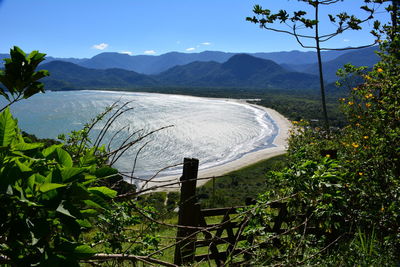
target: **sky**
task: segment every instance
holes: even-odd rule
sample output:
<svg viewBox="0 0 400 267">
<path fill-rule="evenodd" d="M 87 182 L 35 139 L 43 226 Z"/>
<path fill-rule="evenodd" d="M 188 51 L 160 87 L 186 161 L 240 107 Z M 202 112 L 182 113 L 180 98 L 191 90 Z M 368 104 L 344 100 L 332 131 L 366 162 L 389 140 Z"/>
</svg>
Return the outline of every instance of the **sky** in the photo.
<svg viewBox="0 0 400 267">
<path fill-rule="evenodd" d="M 63 57 L 88 58 L 103 52 L 117 52 L 132 55 L 158 55 L 174 51 L 188 53 L 195 53 L 208 50 L 230 52 L 265 52 L 303 50 L 293 38 L 285 34 L 268 31 L 246 21 L 246 17 L 253 16 L 252 10 L 255 3 L 276 12 L 281 9 L 294 10 L 304 9 L 310 11 L 305 4 L 294 0 L 112 0 L 0 0 L 0 16 L 1 24 L 0 53 L 7 53 L 15 44 L 27 52 L 38 50 L 52 57 Z M 368 23 L 362 31 L 344 33 L 331 41 L 328 45 L 332 48 L 364 45 L 370 43 L 372 39 L 369 30 L 373 23 Z M 345 11 L 363 17 L 367 14 L 358 8 L 364 1 L 356 0 L 348 0 L 321 11 L 323 15 L 321 21 L 326 21 L 328 13 L 335 14 Z M 384 8 L 380 8 L 379 20 L 388 21 L 388 15 Z M 321 22 L 322 31 L 332 30 L 332 24 L 325 22 Z"/>
</svg>

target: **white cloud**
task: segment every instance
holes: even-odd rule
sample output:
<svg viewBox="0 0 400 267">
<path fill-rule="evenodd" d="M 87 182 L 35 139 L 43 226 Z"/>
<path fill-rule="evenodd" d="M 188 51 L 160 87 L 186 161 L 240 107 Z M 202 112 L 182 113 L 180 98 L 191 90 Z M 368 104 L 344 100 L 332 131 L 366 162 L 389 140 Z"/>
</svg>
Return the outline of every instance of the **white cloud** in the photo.
<svg viewBox="0 0 400 267">
<path fill-rule="evenodd" d="M 200 44 L 207 46 L 211 45 L 211 43 L 209 42 L 204 42 Z"/>
<path fill-rule="evenodd" d="M 152 50 L 148 50 L 144 51 L 144 54 L 148 55 L 152 55 L 156 54 L 156 51 Z"/>
<path fill-rule="evenodd" d="M 351 40 L 347 39 L 343 39 L 344 42 L 349 42 Z"/>
<path fill-rule="evenodd" d="M 186 51 L 193 51 L 197 48 L 192 47 L 191 48 L 187 48 Z"/>
<path fill-rule="evenodd" d="M 121 51 L 120 54 L 126 54 L 131 56 L 132 54 L 133 56 L 133 52 L 129 51 Z"/>
<path fill-rule="evenodd" d="M 93 45 L 92 47 L 93 49 L 102 50 L 106 49 L 109 45 L 110 44 L 103 43 L 99 43 L 101 44 Z"/>
</svg>

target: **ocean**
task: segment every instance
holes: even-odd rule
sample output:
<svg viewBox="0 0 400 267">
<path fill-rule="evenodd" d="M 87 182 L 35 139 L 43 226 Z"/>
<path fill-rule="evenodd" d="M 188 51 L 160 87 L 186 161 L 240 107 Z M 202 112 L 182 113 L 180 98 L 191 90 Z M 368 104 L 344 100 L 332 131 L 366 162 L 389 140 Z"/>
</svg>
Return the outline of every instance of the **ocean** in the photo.
<svg viewBox="0 0 400 267">
<path fill-rule="evenodd" d="M 130 102 L 127 106 L 133 108 L 117 119 L 109 129 L 103 142 L 107 147 L 111 140 L 110 149 L 114 149 L 121 145 L 127 137 L 136 132 L 132 138 L 136 138 L 162 127 L 172 125 L 172 127 L 161 130 L 143 139 L 130 149 L 113 166 L 124 172 L 133 172 L 134 176 L 146 179 L 162 169 L 167 168 L 158 175 L 169 175 L 179 173 L 180 167 L 166 168 L 181 163 L 185 157 L 199 158 L 201 170 L 212 167 L 237 159 L 247 153 L 260 149 L 273 146 L 273 140 L 279 130 L 266 111 L 246 104 L 220 99 L 214 99 L 176 95 L 106 91 L 90 91 L 72 91 L 50 92 L 36 95 L 11 106 L 11 111 L 18 120 L 21 129 L 42 138 L 56 138 L 60 134 L 67 134 L 72 131 L 81 129 L 93 118 L 115 102 L 122 103 Z M 92 141 L 99 133 L 104 123 L 95 126 L 91 134 Z M 122 130 L 113 138 L 120 129 Z"/>
</svg>

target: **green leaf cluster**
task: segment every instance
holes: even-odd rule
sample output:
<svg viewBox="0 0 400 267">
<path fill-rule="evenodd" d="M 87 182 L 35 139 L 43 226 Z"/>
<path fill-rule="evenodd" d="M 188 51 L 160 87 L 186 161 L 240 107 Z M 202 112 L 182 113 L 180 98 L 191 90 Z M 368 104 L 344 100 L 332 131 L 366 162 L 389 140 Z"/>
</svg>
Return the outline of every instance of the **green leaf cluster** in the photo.
<svg viewBox="0 0 400 267">
<path fill-rule="evenodd" d="M 110 209 L 110 200 L 116 196 L 116 192 L 106 187 L 96 185 L 99 180 L 114 177 L 118 171 L 110 167 L 96 165 L 95 161 L 87 160 L 93 157 L 90 150 L 79 158 L 73 160 L 70 154 L 64 149 L 62 144 L 45 147 L 43 143 L 32 143 L 24 141 L 17 124 L 17 120 L 13 118 L 7 107 L 0 115 L 0 202 L 2 206 L 0 210 L 0 254 L 9 258 L 14 265 L 23 266 L 36 264 L 54 266 L 58 265 L 69 266 L 77 265 L 78 260 L 92 255 L 96 252 L 81 240 L 82 233 L 93 227 L 99 215 Z"/>
<path fill-rule="evenodd" d="M 348 65 L 338 72 L 345 77 L 340 83 L 352 85 L 348 91 L 348 97 L 340 99 L 343 114 L 347 119 L 347 124 L 344 128 L 331 129 L 330 133 L 322 129 L 315 127 L 304 121 L 296 122 L 293 132 L 289 140 L 289 166 L 284 171 L 268 173 L 267 180 L 273 188 L 258 198 L 258 204 L 249 209 L 252 213 L 246 232 L 257 236 L 249 247 L 256 256 L 254 265 L 299 265 L 303 264 L 329 266 L 334 263 L 345 266 L 392 266 L 399 262 L 400 248 L 399 236 L 400 228 L 400 131 L 400 98 L 399 94 L 400 60 L 399 54 L 400 42 L 400 26 L 384 26 L 388 39 L 381 42 L 380 62 L 369 72 L 363 67 Z M 287 206 L 288 217 L 292 219 L 286 226 L 287 232 L 283 234 L 270 233 L 277 213 L 267 205 L 269 201 L 282 198 Z M 399 13 L 392 14 L 400 20 Z"/>
<path fill-rule="evenodd" d="M 34 51 L 27 55 L 18 47 L 14 46 L 14 48 L 10 50 L 10 58 L 4 59 L 4 70 L 0 70 L 0 81 L 4 86 L 5 88 L 0 87 L 0 95 L 4 97 L 9 102 L 8 106 L 22 99 L 26 99 L 39 92 L 44 92 L 44 85 L 39 80 L 49 75 L 49 72 L 45 70 L 36 70 L 37 66 L 44 60 L 45 54 Z M 3 107 L 0 111 L 5 109 Z"/>
</svg>

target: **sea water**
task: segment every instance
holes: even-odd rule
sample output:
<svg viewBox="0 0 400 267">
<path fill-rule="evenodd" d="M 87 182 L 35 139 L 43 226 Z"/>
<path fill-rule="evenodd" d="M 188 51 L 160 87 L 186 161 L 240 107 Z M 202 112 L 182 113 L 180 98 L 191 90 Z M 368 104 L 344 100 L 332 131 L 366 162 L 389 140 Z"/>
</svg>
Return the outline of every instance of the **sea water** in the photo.
<svg viewBox="0 0 400 267">
<path fill-rule="evenodd" d="M 253 151 L 271 146 L 274 138 L 279 130 L 269 116 L 266 111 L 246 104 L 220 99 L 213 99 L 176 95 L 145 93 L 100 91 L 61 91 L 35 95 L 29 99 L 17 103 L 11 106 L 12 114 L 18 119 L 20 128 L 41 138 L 56 138 L 60 134 L 82 129 L 84 125 L 114 103 L 121 103 L 131 102 L 126 106 L 133 108 L 119 117 L 112 125 L 102 143 L 109 145 L 111 138 L 110 150 L 117 149 L 132 133 L 137 132 L 132 138 L 137 138 L 151 131 L 167 126 L 171 126 L 148 136 L 136 144 L 130 149 L 113 165 L 123 172 L 133 172 L 135 176 L 145 178 L 150 177 L 165 167 L 171 166 L 181 163 L 185 157 L 199 158 L 200 162 L 200 168 L 205 169 L 229 162 Z M 104 126 L 104 121 L 94 127 L 90 134 L 93 141 Z M 180 172 L 179 168 L 171 167 L 164 170 L 159 175 L 168 175 Z M 123 128 L 121 132 L 112 139 L 116 132 Z"/>
</svg>

